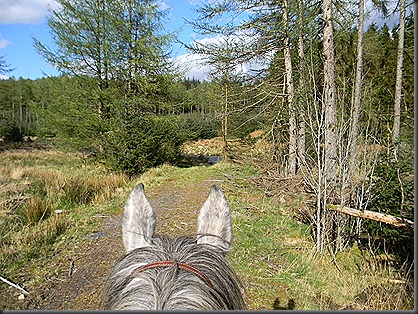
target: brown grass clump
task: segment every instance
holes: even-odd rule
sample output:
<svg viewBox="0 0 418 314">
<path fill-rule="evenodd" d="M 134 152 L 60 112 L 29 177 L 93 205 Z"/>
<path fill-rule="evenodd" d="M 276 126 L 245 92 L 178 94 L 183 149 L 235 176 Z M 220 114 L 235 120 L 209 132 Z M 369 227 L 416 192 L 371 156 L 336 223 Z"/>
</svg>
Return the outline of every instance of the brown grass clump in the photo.
<svg viewBox="0 0 418 314">
<path fill-rule="evenodd" d="M 33 168 L 28 170 L 27 174 L 28 178 L 32 183 L 33 188 L 36 195 L 41 195 L 49 198 L 53 198 L 60 194 L 63 185 L 65 180 L 63 175 L 60 171 L 52 169 Z"/>
<path fill-rule="evenodd" d="M 53 243 L 55 239 L 65 231 L 69 224 L 69 220 L 65 215 L 59 214 L 54 214 L 48 219 L 43 222 L 33 226 L 24 228 L 15 239 L 15 243 L 20 247 L 25 246 L 23 247 L 41 248 L 45 245 L 49 245 Z"/>
<path fill-rule="evenodd" d="M 119 188 L 125 186 L 128 180 L 127 176 L 123 174 L 112 174 L 98 177 L 88 177 L 76 176 L 66 179 L 63 188 L 63 199 L 71 203 L 78 204 L 85 204 L 96 203 L 110 198 L 113 193 Z"/>
<path fill-rule="evenodd" d="M 115 174 L 88 176 L 82 173 L 78 173 L 72 176 L 65 175 L 59 170 L 44 168 L 17 167 L 11 169 L 9 173 L 15 180 L 24 179 L 28 181 L 33 194 L 39 197 L 38 199 L 31 200 L 28 206 L 32 208 L 36 207 L 36 202 L 40 203 L 40 198 L 45 198 L 53 202 L 60 198 L 65 203 L 78 204 L 76 205 L 93 203 L 108 199 L 117 189 L 124 186 L 128 181 L 127 175 L 121 174 Z"/>
<path fill-rule="evenodd" d="M 414 309 L 414 288 L 412 283 L 399 280 L 392 280 L 383 283 L 369 286 L 365 288 L 355 297 L 356 307 L 357 309 L 366 310 L 393 310 Z"/>
<path fill-rule="evenodd" d="M 26 168 L 21 166 L 16 167 L 11 169 L 9 169 L 9 175 L 11 179 L 16 180 L 23 179 L 26 174 Z"/>
<path fill-rule="evenodd" d="M 261 129 L 257 129 L 259 130 L 256 130 L 252 132 L 249 134 L 249 138 L 257 138 L 261 136 L 265 133 L 265 131 Z"/>
<path fill-rule="evenodd" d="M 122 173 L 112 174 L 104 176 L 100 178 L 95 179 L 98 192 L 95 196 L 93 200 L 94 203 L 109 199 L 113 195 L 117 189 L 124 187 L 128 182 L 128 177 Z"/>
<path fill-rule="evenodd" d="M 29 198 L 23 210 L 23 214 L 25 219 L 26 224 L 34 224 L 39 222 L 48 218 L 52 212 L 52 207 L 51 203 L 45 200 L 38 196 L 34 196 Z"/>
<path fill-rule="evenodd" d="M 94 183 L 88 178 L 84 178 L 80 176 L 75 176 L 65 180 L 63 187 L 63 194 L 62 198 L 66 203 L 79 204 L 77 205 L 84 204 L 89 204 L 92 200 L 97 188 Z"/>
</svg>

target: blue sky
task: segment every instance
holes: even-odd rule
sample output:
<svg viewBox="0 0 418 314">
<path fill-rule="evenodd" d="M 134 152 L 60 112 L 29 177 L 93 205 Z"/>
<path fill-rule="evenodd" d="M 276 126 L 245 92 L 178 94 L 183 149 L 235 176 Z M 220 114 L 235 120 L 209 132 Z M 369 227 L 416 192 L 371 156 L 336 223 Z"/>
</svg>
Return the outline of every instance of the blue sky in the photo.
<svg viewBox="0 0 418 314">
<path fill-rule="evenodd" d="M 38 54 L 33 46 L 33 37 L 35 37 L 48 46 L 52 46 L 50 31 L 46 21 L 48 12 L 48 5 L 55 6 L 55 0 L 0 0 L 0 56 L 5 56 L 7 62 L 14 70 L 7 74 L 10 76 L 34 79 L 42 77 L 46 75 L 58 75 L 59 73 L 52 67 Z M 166 27 L 168 31 L 180 30 L 178 35 L 182 42 L 189 43 L 193 41 L 194 37 L 192 29 L 188 25 L 184 23 L 184 18 L 191 20 L 194 16 L 193 8 L 195 7 L 195 0 L 165 0 L 160 2 L 163 8 L 170 8 L 169 18 L 166 22 Z M 187 53 L 186 49 L 179 44 L 174 44 L 173 49 L 173 57 L 180 57 Z M 204 69 L 197 69 L 195 66 L 196 76 L 202 76 Z"/>
<path fill-rule="evenodd" d="M 59 73 L 42 59 L 33 46 L 33 41 L 32 37 L 35 37 L 48 46 L 52 45 L 48 27 L 46 22 L 48 11 L 48 6 L 57 7 L 55 0 L 0 0 L 0 56 L 5 56 L 7 62 L 14 70 L 7 74 L 10 76 L 34 79 L 50 75 L 58 75 Z M 184 18 L 192 20 L 196 17 L 193 10 L 196 6 L 196 2 L 204 2 L 201 0 L 160 0 L 162 8 L 170 8 L 169 18 L 166 22 L 166 27 L 168 31 L 180 30 L 178 35 L 181 42 L 190 43 L 197 38 L 188 24 L 184 24 Z M 198 57 L 190 55 L 181 45 L 175 44 L 173 48 L 173 57 L 183 63 L 188 61 L 188 71 L 187 76 L 191 78 L 203 79 L 208 69 L 207 67 L 201 67 L 198 63 Z M 381 19 L 375 16 L 371 19 L 379 24 Z M 397 21 L 397 17 L 392 17 L 391 21 Z"/>
</svg>

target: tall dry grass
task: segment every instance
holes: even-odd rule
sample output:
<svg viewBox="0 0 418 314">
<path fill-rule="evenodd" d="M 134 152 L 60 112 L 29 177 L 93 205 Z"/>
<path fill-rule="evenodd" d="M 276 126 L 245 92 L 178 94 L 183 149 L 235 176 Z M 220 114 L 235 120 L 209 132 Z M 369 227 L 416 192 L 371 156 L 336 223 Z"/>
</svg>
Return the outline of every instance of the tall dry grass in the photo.
<svg viewBox="0 0 418 314">
<path fill-rule="evenodd" d="M 52 202 L 60 199 L 66 203 L 74 204 L 78 205 L 96 203 L 110 198 L 117 189 L 126 185 L 128 181 L 128 177 L 121 173 L 90 176 L 80 173 L 69 175 L 54 169 L 49 169 L 26 167 L 18 167 L 16 168 L 11 168 L 9 172 L 10 177 L 15 180 L 25 180 L 29 182 L 26 186 L 30 193 L 40 198 L 48 199 Z M 40 200 L 32 200 L 33 203 Z"/>
<path fill-rule="evenodd" d="M 127 185 L 128 179 L 126 175 L 108 173 L 105 169 L 92 165 L 87 165 L 75 154 L 52 151 L 14 151 L 0 153 L 0 203 L 0 266 L 3 275 L 12 279 L 29 263 L 40 256 L 44 256 L 64 234 L 70 232 L 79 216 L 80 212 L 76 208 L 92 206 L 106 202 Z"/>
<path fill-rule="evenodd" d="M 32 224 L 36 224 L 42 220 L 46 220 L 50 216 L 53 211 L 52 205 L 49 201 L 44 199 L 37 195 L 30 197 L 23 208 L 23 216 L 25 220 L 25 224 L 29 225 Z"/>
<path fill-rule="evenodd" d="M 407 278 L 411 278 L 411 273 L 407 273 L 388 266 L 370 267 L 372 257 L 366 253 L 359 256 L 360 252 L 355 248 L 346 253 L 344 259 L 334 259 L 331 254 L 319 255 L 313 249 L 298 255 L 294 262 L 287 266 L 286 271 L 301 274 L 290 284 L 295 295 L 299 295 L 297 308 L 306 309 L 333 310 L 398 310 L 413 309 L 414 294 L 413 289 L 413 283 Z M 300 269 L 304 270 L 302 275 Z"/>
<path fill-rule="evenodd" d="M 122 174 L 112 174 L 99 177 L 88 177 L 76 176 L 65 179 L 62 187 L 63 195 L 63 199 L 74 204 L 88 204 L 100 202 L 110 198 L 117 189 L 126 185 L 128 181 L 127 175 Z"/>
</svg>

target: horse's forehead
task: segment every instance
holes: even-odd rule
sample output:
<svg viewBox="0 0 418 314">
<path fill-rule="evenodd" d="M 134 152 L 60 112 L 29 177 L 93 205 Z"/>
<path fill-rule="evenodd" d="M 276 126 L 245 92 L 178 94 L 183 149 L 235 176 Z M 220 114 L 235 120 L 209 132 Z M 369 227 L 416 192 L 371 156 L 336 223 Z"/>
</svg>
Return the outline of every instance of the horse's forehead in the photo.
<svg viewBox="0 0 418 314">
<path fill-rule="evenodd" d="M 125 256 L 125 258 L 132 259 L 140 259 L 144 257 L 149 257 L 154 256 L 159 259 L 166 257 L 167 258 L 177 258 L 186 255 L 194 253 L 198 251 L 201 251 L 204 247 L 198 244 L 195 238 L 190 237 L 186 237 L 172 238 L 166 236 L 162 236 L 153 238 L 150 246 L 135 249 L 129 252 Z"/>
</svg>

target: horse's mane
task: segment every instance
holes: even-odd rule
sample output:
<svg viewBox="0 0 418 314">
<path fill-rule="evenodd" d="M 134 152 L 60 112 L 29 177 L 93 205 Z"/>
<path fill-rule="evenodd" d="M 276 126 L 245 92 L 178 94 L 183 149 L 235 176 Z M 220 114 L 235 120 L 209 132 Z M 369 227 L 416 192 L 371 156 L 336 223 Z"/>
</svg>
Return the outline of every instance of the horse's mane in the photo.
<svg viewBox="0 0 418 314">
<path fill-rule="evenodd" d="M 153 309 L 157 310 L 174 309 L 244 309 L 245 305 L 241 293 L 241 286 L 237 277 L 226 261 L 224 252 L 209 244 L 199 244 L 192 237 L 180 237 L 175 239 L 165 236 L 152 238 L 152 245 L 150 246 L 133 250 L 115 262 L 114 268 L 106 283 L 104 301 L 101 308 L 108 309 Z M 136 274 L 135 270 L 144 265 L 160 261 L 170 261 L 186 264 L 198 270 L 208 278 L 212 285 L 210 286 L 192 272 L 172 266 L 153 268 Z"/>
</svg>

